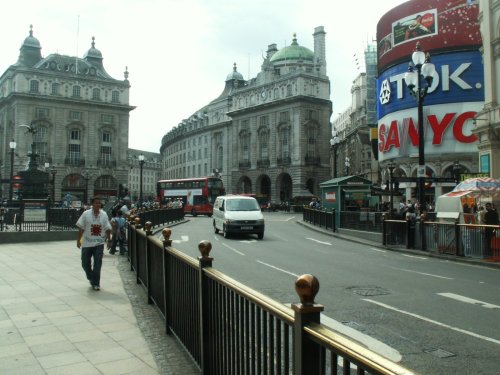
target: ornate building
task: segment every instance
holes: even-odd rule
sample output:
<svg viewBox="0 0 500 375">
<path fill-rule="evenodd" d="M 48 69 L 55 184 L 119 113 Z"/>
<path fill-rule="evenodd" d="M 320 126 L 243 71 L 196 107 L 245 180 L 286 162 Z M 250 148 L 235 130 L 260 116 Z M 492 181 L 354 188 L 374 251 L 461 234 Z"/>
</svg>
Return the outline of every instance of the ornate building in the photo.
<svg viewBox="0 0 500 375">
<path fill-rule="evenodd" d="M 33 35 L 32 28 L 21 46 L 19 59 L 0 76 L 0 156 L 3 161 L 1 173 L 4 178 L 11 175 L 10 156 L 13 155 L 13 175 L 26 167 L 32 142 L 40 165 L 50 168 L 56 202 L 69 193 L 84 200 L 95 194 L 104 198 L 116 195 L 118 184 L 127 182 L 129 167 L 127 163 L 129 112 L 134 109 L 129 103 L 129 91 L 128 70 L 124 74 L 124 80 L 113 79 L 104 69 L 102 53 L 95 47 L 94 38 L 83 58 L 54 54 L 42 58 L 40 42 Z M 19 125 L 28 125 L 34 129 L 33 137 L 25 135 L 25 128 Z M 12 139 L 16 145 L 15 151 L 10 149 Z"/>
<path fill-rule="evenodd" d="M 477 134 L 479 140 L 478 144 L 479 154 L 479 172 L 489 173 L 491 177 L 500 178 L 500 0 L 479 0 L 479 18 L 481 34 L 483 39 L 483 46 L 481 50 L 484 69 L 484 84 L 485 98 L 484 107 L 477 113 L 475 134 Z"/>
<path fill-rule="evenodd" d="M 221 175 L 228 193 L 253 193 L 267 196 L 269 200 L 278 201 L 290 200 L 294 197 L 315 194 L 319 192 L 319 183 L 329 178 L 329 145 L 324 141 L 330 138 L 330 120 L 332 108 L 330 97 L 330 83 L 326 73 L 325 44 L 325 32 L 323 27 L 317 27 L 314 32 L 314 51 L 300 45 L 295 35 L 292 44 L 278 50 L 276 44 L 269 45 L 259 73 L 253 78 L 245 80 L 234 65 L 233 71 L 227 76 L 224 89 L 219 96 L 168 132 L 162 139 L 161 153 L 166 178 L 197 177 L 215 173 Z"/>
</svg>

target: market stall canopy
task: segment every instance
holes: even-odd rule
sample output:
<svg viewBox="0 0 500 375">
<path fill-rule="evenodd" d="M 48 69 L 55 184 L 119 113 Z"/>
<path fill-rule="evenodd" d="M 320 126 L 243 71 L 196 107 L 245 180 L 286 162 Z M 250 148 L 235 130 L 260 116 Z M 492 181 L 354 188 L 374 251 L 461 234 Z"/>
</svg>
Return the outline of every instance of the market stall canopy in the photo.
<svg viewBox="0 0 500 375">
<path fill-rule="evenodd" d="M 453 189 L 452 193 L 459 193 L 464 192 L 469 195 L 476 197 L 491 196 L 500 196 L 500 180 L 494 178 L 488 177 L 477 177 L 465 180 L 460 183 Z"/>
</svg>

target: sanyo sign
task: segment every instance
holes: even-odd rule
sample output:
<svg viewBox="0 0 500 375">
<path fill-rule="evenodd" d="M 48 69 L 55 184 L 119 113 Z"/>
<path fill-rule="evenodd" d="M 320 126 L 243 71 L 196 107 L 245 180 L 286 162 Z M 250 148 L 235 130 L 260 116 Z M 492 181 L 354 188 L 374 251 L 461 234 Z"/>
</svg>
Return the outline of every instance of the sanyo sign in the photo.
<svg viewBox="0 0 500 375">
<path fill-rule="evenodd" d="M 424 102 L 424 131 L 426 154 L 439 154 L 451 152 L 477 152 L 476 141 L 476 136 L 472 134 L 473 123 L 472 119 L 482 107 L 484 100 L 483 78 L 484 74 L 479 52 L 462 52 L 450 54 L 433 56 L 432 61 L 436 67 L 435 77 Z M 415 98 L 410 95 L 404 80 L 404 75 L 408 65 L 404 63 L 393 67 L 385 71 L 378 79 L 378 105 L 379 155 L 380 161 L 388 158 L 417 155 L 418 151 L 417 105 Z"/>
</svg>

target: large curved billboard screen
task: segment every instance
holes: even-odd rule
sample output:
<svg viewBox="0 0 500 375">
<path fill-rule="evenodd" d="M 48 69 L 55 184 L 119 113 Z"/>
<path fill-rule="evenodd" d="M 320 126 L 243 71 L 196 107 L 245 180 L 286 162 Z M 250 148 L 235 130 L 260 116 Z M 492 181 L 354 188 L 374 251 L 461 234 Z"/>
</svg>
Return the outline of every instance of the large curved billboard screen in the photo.
<svg viewBox="0 0 500 375">
<path fill-rule="evenodd" d="M 420 41 L 426 52 L 436 53 L 463 49 L 468 50 L 472 48 L 481 46 L 481 38 L 478 20 L 478 6 L 469 0 L 413 0 L 404 3 L 388 12 L 379 20 L 377 27 L 378 57 L 378 67 L 379 73 L 388 67 L 409 57 L 415 48 L 416 42 Z"/>
</svg>

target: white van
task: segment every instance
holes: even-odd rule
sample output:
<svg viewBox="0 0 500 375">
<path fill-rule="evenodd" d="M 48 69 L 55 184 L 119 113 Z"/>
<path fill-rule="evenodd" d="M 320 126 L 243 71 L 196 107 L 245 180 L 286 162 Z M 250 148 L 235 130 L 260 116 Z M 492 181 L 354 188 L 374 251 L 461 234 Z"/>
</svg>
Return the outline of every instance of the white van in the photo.
<svg viewBox="0 0 500 375">
<path fill-rule="evenodd" d="M 259 239 L 263 239 L 265 227 L 264 218 L 257 200 L 252 197 L 235 195 L 217 196 L 213 208 L 213 225 L 216 235 L 220 230 L 226 238 L 229 235 L 238 233 L 257 234 Z"/>
</svg>

